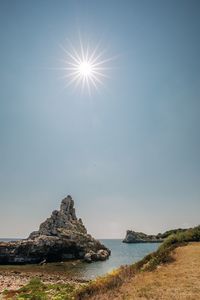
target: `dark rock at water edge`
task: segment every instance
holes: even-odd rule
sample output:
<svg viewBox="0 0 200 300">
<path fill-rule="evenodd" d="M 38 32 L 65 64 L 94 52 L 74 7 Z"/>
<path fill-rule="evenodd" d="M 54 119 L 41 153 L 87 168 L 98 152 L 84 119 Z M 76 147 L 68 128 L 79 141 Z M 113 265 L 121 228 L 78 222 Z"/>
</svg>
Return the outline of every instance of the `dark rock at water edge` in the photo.
<svg viewBox="0 0 200 300">
<path fill-rule="evenodd" d="M 63 261 L 71 259 L 83 259 L 88 262 L 107 259 L 110 255 L 111 251 L 87 233 L 87 231 L 81 219 L 77 219 L 74 207 L 74 202 L 70 195 L 68 196 L 62 200 L 59 212 L 58 210 L 53 211 L 51 217 L 46 219 L 40 226 L 38 231 L 32 232 L 27 239 L 10 242 L 0 242 L 0 264 L 19 264 L 34 263 Z"/>
<path fill-rule="evenodd" d="M 125 243 L 158 243 L 163 242 L 163 240 L 162 238 L 157 236 L 158 235 L 148 235 L 144 233 L 140 232 L 130 231 L 132 230 L 127 230 L 125 239 L 122 241 Z"/>
<path fill-rule="evenodd" d="M 173 234 L 182 233 L 183 233 L 189 229 L 192 229 L 190 228 L 177 228 L 179 229 L 175 229 L 169 230 L 163 233 L 159 233 L 156 235 L 148 235 L 144 233 L 140 232 L 136 232 L 131 230 L 127 230 L 125 239 L 122 241 L 125 243 L 158 243 L 162 242 L 168 237 Z"/>
</svg>

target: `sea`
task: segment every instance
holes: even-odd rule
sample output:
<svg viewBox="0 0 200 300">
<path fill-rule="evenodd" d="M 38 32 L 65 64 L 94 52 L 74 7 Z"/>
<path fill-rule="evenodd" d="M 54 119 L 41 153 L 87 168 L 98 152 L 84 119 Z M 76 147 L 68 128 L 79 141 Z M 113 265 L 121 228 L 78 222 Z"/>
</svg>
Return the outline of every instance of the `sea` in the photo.
<svg viewBox="0 0 200 300">
<path fill-rule="evenodd" d="M 60 263 L 56 263 L 46 264 L 45 266 L 31 265 L 31 268 L 35 269 L 39 271 L 41 267 L 42 272 L 46 267 L 46 271 L 50 273 L 52 272 L 67 273 L 71 278 L 86 279 L 93 279 L 97 277 L 105 274 L 114 270 L 122 265 L 126 265 L 131 264 L 140 260 L 145 256 L 150 253 L 156 251 L 160 244 L 158 243 L 146 243 L 132 244 L 122 243 L 122 239 L 102 239 L 99 241 L 111 250 L 111 255 L 108 260 L 101 262 L 94 262 L 89 264 L 81 261 L 72 261 Z M 17 239 L 0 239 L 0 241 L 6 241 L 15 240 Z M 27 267 L 25 266 L 18 266 L 14 268 L 18 268 L 22 269 Z"/>
</svg>

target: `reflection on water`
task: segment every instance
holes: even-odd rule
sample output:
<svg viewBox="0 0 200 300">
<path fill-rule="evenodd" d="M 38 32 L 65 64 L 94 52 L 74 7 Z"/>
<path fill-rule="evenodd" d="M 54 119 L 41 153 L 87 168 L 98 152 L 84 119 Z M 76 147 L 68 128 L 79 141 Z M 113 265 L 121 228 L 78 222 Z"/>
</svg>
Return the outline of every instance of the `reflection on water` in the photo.
<svg viewBox="0 0 200 300">
<path fill-rule="evenodd" d="M 148 254 L 154 251 L 158 248 L 160 244 L 156 243 L 132 244 L 128 244 L 122 243 L 122 240 L 110 240 L 100 240 L 104 245 L 111 249 L 111 255 L 109 259 L 105 261 L 101 262 L 95 262 L 90 264 L 80 261 L 73 261 L 61 263 L 54 263 L 48 264 L 41 266 L 37 265 L 15 266 L 0 266 L 0 268 L 12 269 L 19 269 L 20 271 L 47 272 L 50 274 L 53 273 L 60 273 L 65 274 L 71 278 L 86 279 L 92 279 L 96 277 L 104 274 L 111 271 L 116 268 L 122 265 L 129 264 L 137 261 L 141 259 Z"/>
</svg>

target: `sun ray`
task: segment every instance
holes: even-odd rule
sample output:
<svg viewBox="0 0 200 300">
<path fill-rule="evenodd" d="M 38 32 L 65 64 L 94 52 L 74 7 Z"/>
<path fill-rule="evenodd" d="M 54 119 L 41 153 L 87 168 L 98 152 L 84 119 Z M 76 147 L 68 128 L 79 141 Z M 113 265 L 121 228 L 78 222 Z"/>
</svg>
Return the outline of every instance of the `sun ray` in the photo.
<svg viewBox="0 0 200 300">
<path fill-rule="evenodd" d="M 116 57 L 111 57 L 106 59 L 105 59 L 96 63 L 93 63 L 94 68 L 95 67 L 99 65 L 101 65 L 108 62 L 116 59 Z"/>
<path fill-rule="evenodd" d="M 67 40 L 72 50 L 76 56 L 79 62 L 81 62 L 81 57 L 80 56 L 74 47 L 70 40 Z"/>
<path fill-rule="evenodd" d="M 98 77 L 107 78 L 109 79 L 111 77 L 109 75 L 96 71 L 95 71 L 92 73 Z"/>
<path fill-rule="evenodd" d="M 79 74 L 75 75 L 74 78 L 73 76 L 69 82 L 67 82 L 67 86 L 69 86 L 75 82 L 79 77 Z"/>
<path fill-rule="evenodd" d="M 95 89 L 99 91 L 97 83 L 98 79 L 97 81 L 96 77 L 92 76 L 91 78 L 91 82 L 93 85 Z M 98 83 L 102 85 L 102 82 L 98 82 Z M 94 78 L 95 78 L 95 79 L 94 80 Z"/>
<path fill-rule="evenodd" d="M 93 64 L 94 65 L 96 61 L 97 61 L 101 62 L 100 58 L 106 53 L 105 49 L 100 52 L 92 59 L 91 64 Z"/>
<path fill-rule="evenodd" d="M 89 60 L 90 63 L 93 63 L 93 59 L 95 58 L 95 55 L 100 46 L 100 40 L 99 42 L 96 46 L 92 52 L 90 57 Z"/>
<path fill-rule="evenodd" d="M 96 81 L 95 84 L 97 82 L 102 85 L 103 85 L 103 83 L 101 79 L 94 75 L 93 74 L 92 79 Z"/>
</svg>

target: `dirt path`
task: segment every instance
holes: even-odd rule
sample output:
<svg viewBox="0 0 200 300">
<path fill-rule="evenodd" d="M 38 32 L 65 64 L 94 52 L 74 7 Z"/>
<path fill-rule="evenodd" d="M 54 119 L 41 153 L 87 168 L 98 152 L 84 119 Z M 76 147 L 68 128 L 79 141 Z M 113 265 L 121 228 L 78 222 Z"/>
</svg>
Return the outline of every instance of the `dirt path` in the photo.
<svg viewBox="0 0 200 300">
<path fill-rule="evenodd" d="M 138 299 L 143 300 L 149 299 L 150 300 L 195 300 L 200 300 L 200 243 L 192 243 L 184 247 L 176 248 L 174 255 L 175 261 L 170 264 L 158 267 L 155 271 L 142 273 L 131 279 L 123 284 L 120 289 L 111 291 L 103 295 L 91 297 L 94 300 L 123 300 L 134 300 Z"/>
</svg>

